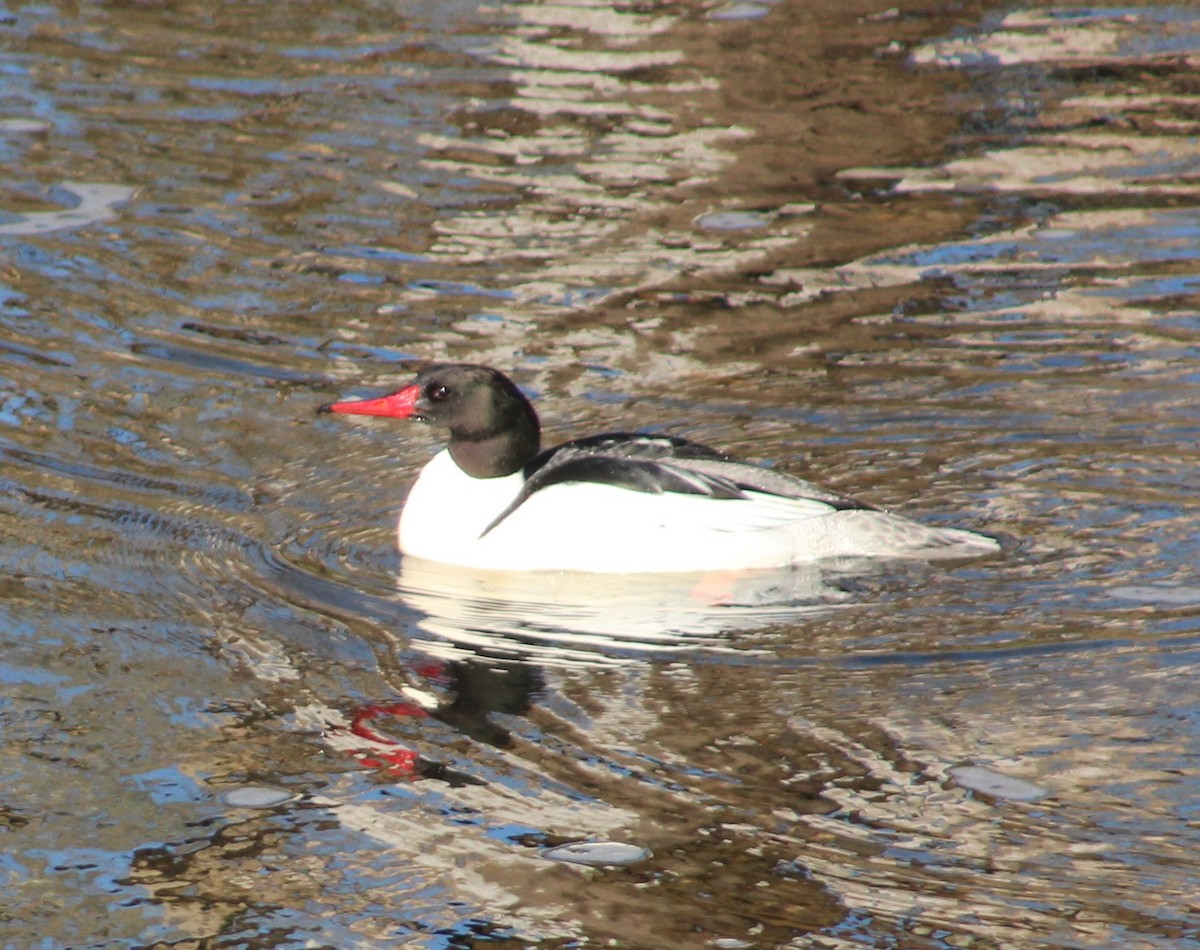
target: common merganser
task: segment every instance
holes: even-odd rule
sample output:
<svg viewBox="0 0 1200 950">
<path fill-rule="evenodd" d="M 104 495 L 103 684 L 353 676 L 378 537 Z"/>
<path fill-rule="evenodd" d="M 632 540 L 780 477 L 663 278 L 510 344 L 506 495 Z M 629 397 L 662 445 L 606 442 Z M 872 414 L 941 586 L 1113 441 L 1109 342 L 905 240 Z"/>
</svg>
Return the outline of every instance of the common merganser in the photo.
<svg viewBox="0 0 1200 950">
<path fill-rule="evenodd" d="M 449 446 L 434 456 L 417 477 L 399 518 L 398 539 L 402 554 L 465 567 L 519 571 L 558 570 L 615 573 L 679 572 L 768 568 L 834 557 L 966 558 L 997 552 L 997 541 L 966 530 L 929 527 L 785 474 L 732 459 L 706 446 L 672 436 L 612 433 L 583 437 L 542 452 L 538 417 L 529 400 L 506 375 L 485 365 L 433 364 L 403 388 L 380 398 L 330 403 L 318 411 L 421 420 L 449 429 Z"/>
</svg>

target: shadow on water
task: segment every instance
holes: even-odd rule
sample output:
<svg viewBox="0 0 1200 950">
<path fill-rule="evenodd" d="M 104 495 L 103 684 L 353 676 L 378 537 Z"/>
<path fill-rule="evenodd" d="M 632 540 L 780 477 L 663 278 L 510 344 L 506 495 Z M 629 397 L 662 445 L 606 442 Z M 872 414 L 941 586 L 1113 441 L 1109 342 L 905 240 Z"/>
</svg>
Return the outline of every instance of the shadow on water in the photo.
<svg viewBox="0 0 1200 950">
<path fill-rule="evenodd" d="M 262 5 L 24 5 L 0 12 L 0 752 L 1 944 L 16 947 L 855 947 L 1195 947 L 1199 591 L 1194 498 L 1197 440 L 1197 14 L 1185 5 L 1056 6 L 896 2 L 723 4 L 459 3 Z M 1003 555 L 962 565 L 841 564 L 740 576 L 632 578 L 482 574 L 399 560 L 393 548 L 396 508 L 431 447 L 422 434 L 370 425 L 331 427 L 313 409 L 351 387 L 378 390 L 426 359 L 494 362 L 536 395 L 548 436 L 638 427 L 692 437 L 926 520 L 1004 535 Z"/>
</svg>

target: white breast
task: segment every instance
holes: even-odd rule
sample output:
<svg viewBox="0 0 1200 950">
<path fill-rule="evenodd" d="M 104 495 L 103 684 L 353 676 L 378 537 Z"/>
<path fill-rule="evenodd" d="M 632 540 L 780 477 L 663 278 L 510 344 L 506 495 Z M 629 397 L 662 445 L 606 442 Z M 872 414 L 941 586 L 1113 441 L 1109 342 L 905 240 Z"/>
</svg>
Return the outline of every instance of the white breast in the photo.
<svg viewBox="0 0 1200 950">
<path fill-rule="evenodd" d="M 524 481 L 521 471 L 502 478 L 474 479 L 457 467 L 447 450 L 442 450 L 424 467 L 410 491 L 399 521 L 398 536 L 400 550 L 404 553 L 452 564 L 471 564 L 476 560 L 480 536 L 497 515 L 514 499 Z"/>
</svg>

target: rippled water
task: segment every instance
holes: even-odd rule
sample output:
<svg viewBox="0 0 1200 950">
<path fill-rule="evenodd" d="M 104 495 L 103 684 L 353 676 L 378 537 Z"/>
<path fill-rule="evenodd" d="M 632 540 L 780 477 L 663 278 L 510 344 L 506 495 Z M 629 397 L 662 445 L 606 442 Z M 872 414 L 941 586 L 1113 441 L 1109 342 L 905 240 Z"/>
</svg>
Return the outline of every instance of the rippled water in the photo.
<svg viewBox="0 0 1200 950">
<path fill-rule="evenodd" d="M 864 3 L 261 4 L 17 4 L 0 12 L 0 535 L 1 945 L 16 947 L 1016 947 L 1197 946 L 1200 602 L 1194 505 L 1200 429 L 1200 93 L 1200 13 L 1187 6 Z M 391 534 L 405 485 L 436 445 L 430 431 L 315 416 L 323 401 L 388 388 L 427 358 L 473 359 L 507 368 L 536 398 L 550 435 L 637 426 L 695 437 L 925 519 L 999 534 L 1003 555 L 958 566 L 836 564 L 751 577 L 603 578 L 472 574 L 399 561 Z"/>
</svg>

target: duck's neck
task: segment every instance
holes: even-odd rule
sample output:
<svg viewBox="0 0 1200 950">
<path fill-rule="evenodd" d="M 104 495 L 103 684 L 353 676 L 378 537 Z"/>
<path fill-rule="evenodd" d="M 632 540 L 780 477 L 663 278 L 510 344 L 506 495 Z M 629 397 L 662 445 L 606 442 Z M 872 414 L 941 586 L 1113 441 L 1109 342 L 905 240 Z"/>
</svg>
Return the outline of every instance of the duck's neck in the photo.
<svg viewBox="0 0 1200 950">
<path fill-rule="evenodd" d="M 536 415 L 529 403 L 506 415 L 501 427 L 489 432 L 465 432 L 452 430 L 449 452 L 456 465 L 465 473 L 475 478 L 495 478 L 510 475 L 524 467 L 538 452 L 540 447 L 540 429 Z"/>
</svg>

